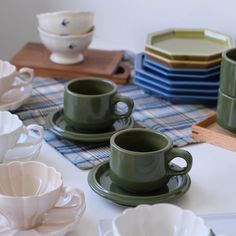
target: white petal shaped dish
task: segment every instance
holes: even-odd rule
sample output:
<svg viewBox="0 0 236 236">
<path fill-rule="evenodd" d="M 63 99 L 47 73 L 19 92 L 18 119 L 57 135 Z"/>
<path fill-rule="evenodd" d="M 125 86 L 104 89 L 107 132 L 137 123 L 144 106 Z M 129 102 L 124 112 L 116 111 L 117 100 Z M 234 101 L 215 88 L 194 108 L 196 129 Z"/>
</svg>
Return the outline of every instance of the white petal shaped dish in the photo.
<svg viewBox="0 0 236 236">
<path fill-rule="evenodd" d="M 138 207 L 125 210 L 121 215 L 115 218 L 112 222 L 112 234 L 108 233 L 107 235 L 120 236 L 142 236 L 146 235 L 151 236 L 157 236 L 155 235 L 166 236 L 211 236 L 212 234 L 209 228 L 205 224 L 202 218 L 198 217 L 192 212 L 188 210 L 184 210 L 174 205 L 170 204 L 157 204 L 153 205 L 139 205 Z"/>
<path fill-rule="evenodd" d="M 8 151 L 5 156 L 4 161 L 5 162 L 20 161 L 33 161 L 37 160 L 38 157 L 41 149 L 42 143 L 40 143 L 34 146 L 22 147 L 20 147 L 14 148 Z"/>
<path fill-rule="evenodd" d="M 113 232 L 112 231 L 108 231 L 102 236 L 114 236 Z M 210 236 L 228 236 L 226 235 L 221 235 L 223 234 L 217 235 L 216 235 L 212 232 L 212 233 L 208 235 Z"/>
<path fill-rule="evenodd" d="M 18 116 L 7 111 L 0 111 L 0 162 L 4 162 L 7 155 L 8 159 L 9 157 L 8 152 L 12 152 L 10 154 L 11 160 L 15 160 L 18 159 L 13 157 L 15 156 L 20 158 L 24 158 L 23 153 L 25 156 L 28 160 L 28 155 L 32 156 L 31 153 L 35 150 L 40 151 L 39 147 L 42 143 L 44 135 L 43 127 L 35 124 L 28 125 L 27 127 L 23 126 L 23 122 L 19 118 Z"/>
<path fill-rule="evenodd" d="M 8 163 L 0 164 L 0 213 L 8 220 L 4 226 L 17 229 L 30 229 L 41 224 L 43 215 L 53 207 L 63 192 L 62 189 L 62 178 L 61 173 L 57 171 L 54 167 L 50 167 L 40 162 L 33 161 L 23 162 L 16 161 Z"/>
<path fill-rule="evenodd" d="M 39 154 L 42 146 L 42 142 L 39 142 L 39 143 L 35 145 L 25 146 L 15 147 L 7 151 L 7 152 L 4 158 L 4 162 L 9 162 L 17 160 L 18 161 L 28 161 L 33 160 L 33 161 L 37 160 Z M 38 137 L 32 130 L 31 132 L 30 130 L 28 138 L 26 134 L 21 134 L 20 138 L 19 138 L 18 142 L 21 143 L 27 142 L 27 139 L 35 140 L 39 138 Z"/>
<path fill-rule="evenodd" d="M 39 226 L 29 230 L 16 230 L 5 226 L 5 220 L 0 214 L 0 236 L 58 236 L 63 236 L 67 233 L 75 229 L 84 212 L 86 207 L 85 202 L 84 194 L 81 190 L 77 189 L 72 195 L 68 203 L 61 208 L 57 207 L 52 208 L 49 212 L 45 213 L 42 224 Z"/>
<path fill-rule="evenodd" d="M 1 59 L 0 64 L 0 77 L 5 77 L 11 74 L 15 71 L 15 66 L 11 64 L 7 61 L 2 61 Z"/>
<path fill-rule="evenodd" d="M 7 196 L 16 197 L 26 198 L 33 197 L 39 197 L 47 193 L 54 191 L 59 188 L 61 188 L 62 183 L 62 179 L 61 175 L 54 167 L 50 167 L 40 162 L 19 162 L 15 161 L 17 162 L 13 162 L 6 164 L 0 164 L 0 199 L 4 197 L 9 197 Z"/>
<path fill-rule="evenodd" d="M 31 97 L 32 93 L 32 84 L 28 84 L 28 85 L 20 87 L 14 88 L 4 93 L 0 98 L 0 111 L 12 111 L 17 109 L 20 107 Z M 17 83 L 19 79 L 17 78 L 15 79 L 16 83 Z"/>
<path fill-rule="evenodd" d="M 20 128 L 21 128 L 22 124 L 22 122 L 17 115 L 14 115 L 7 111 L 2 111 L 4 112 L 0 112 L 0 134 L 3 135 L 11 133 Z"/>
</svg>

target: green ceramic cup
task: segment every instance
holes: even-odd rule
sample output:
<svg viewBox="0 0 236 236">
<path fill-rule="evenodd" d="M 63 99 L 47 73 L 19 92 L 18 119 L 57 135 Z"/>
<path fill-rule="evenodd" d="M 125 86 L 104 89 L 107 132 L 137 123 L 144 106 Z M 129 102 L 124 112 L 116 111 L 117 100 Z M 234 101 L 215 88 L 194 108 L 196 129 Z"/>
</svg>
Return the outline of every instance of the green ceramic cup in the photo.
<svg viewBox="0 0 236 236">
<path fill-rule="evenodd" d="M 232 48 L 222 53 L 221 69 L 220 74 L 220 87 L 221 91 L 229 96 L 231 96 L 236 97 L 236 48 Z"/>
<path fill-rule="evenodd" d="M 131 115 L 134 103 L 132 99 L 128 97 L 122 96 L 117 93 L 117 88 L 116 84 L 111 81 L 97 78 L 84 77 L 80 79 L 72 80 L 66 84 L 64 92 L 64 118 L 68 125 L 78 129 L 94 132 L 104 130 L 110 127 L 116 120 L 127 117 Z M 116 104 L 119 102 L 125 103 L 128 108 L 126 113 L 120 114 L 116 110 Z"/>
<path fill-rule="evenodd" d="M 110 166 L 110 178 L 120 187 L 129 192 L 140 193 L 150 192 L 158 189 L 164 187 L 172 176 L 188 174 L 192 166 L 192 157 L 189 152 L 177 148 L 173 148 L 171 140 L 167 136 L 162 133 L 147 129 L 141 128 L 134 128 L 121 131 L 118 132 L 113 135 L 110 140 L 111 149 Z M 186 163 L 185 167 L 176 168 L 169 164 L 176 157 L 184 159 Z"/>
<path fill-rule="evenodd" d="M 219 94 L 218 99 L 216 116 L 217 118 L 217 123 L 222 127 L 230 131 L 235 133 L 236 131 L 236 97 L 232 97 L 227 95 L 220 90 L 219 89 Z"/>
</svg>

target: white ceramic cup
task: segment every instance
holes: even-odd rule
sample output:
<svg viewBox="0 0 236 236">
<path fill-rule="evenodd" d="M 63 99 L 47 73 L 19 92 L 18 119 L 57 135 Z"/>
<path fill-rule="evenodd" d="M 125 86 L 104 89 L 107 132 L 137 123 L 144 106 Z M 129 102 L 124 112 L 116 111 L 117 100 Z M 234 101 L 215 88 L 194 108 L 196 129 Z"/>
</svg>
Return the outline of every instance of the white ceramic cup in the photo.
<svg viewBox="0 0 236 236">
<path fill-rule="evenodd" d="M 0 96 L 11 89 L 18 87 L 26 86 L 32 83 L 32 82 L 34 75 L 34 70 L 26 67 L 22 68 L 18 71 L 15 66 L 11 64 L 7 61 L 4 61 L 0 60 Z M 14 83 L 15 81 L 15 77 L 19 77 L 19 79 L 18 83 Z M 22 78 L 23 76 L 24 78 L 24 79 Z"/>
<path fill-rule="evenodd" d="M 4 162 L 7 152 L 15 148 L 21 147 L 25 148 L 31 146 L 32 146 L 38 149 L 38 145 L 42 142 L 44 134 L 44 131 L 42 127 L 38 125 L 34 124 L 28 126 L 24 126 L 22 121 L 20 120 L 18 116 L 11 113 L 7 111 L 0 111 L 0 162 Z M 31 131 L 36 131 L 38 135 L 31 136 Z M 20 138 L 23 134 L 25 137 L 23 141 L 20 141 Z M 19 156 L 16 156 L 16 160 L 17 159 L 23 158 Z"/>
<path fill-rule="evenodd" d="M 75 210 L 79 218 L 85 209 L 85 201 L 83 192 L 75 188 L 66 188 L 62 187 L 63 183 L 61 174 L 54 167 L 50 167 L 42 163 L 35 161 L 22 162 L 14 161 L 9 163 L 0 164 L 0 211 L 2 216 L 5 217 L 4 226 L 14 229 L 31 229 L 40 225 L 45 216 L 45 213 L 53 214 L 52 209 L 57 212 L 55 222 L 61 221 L 63 223 L 65 220 L 60 213 L 60 209 L 62 208 L 67 220 L 70 220 L 69 212 L 72 216 Z M 74 197 L 81 200 L 73 200 Z M 66 210 L 66 209 L 68 209 L 68 214 Z"/>
</svg>

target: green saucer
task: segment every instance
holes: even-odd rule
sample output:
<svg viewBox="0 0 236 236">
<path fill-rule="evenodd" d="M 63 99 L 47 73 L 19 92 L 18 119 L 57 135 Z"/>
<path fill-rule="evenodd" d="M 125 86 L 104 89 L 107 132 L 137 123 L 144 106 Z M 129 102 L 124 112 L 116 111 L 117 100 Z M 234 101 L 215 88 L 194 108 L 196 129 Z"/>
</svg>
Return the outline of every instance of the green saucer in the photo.
<svg viewBox="0 0 236 236">
<path fill-rule="evenodd" d="M 77 141 L 92 142 L 100 142 L 109 140 L 112 135 L 116 132 L 125 129 L 133 127 L 134 123 L 134 121 L 132 117 L 120 119 L 115 122 L 114 123 L 110 129 L 99 133 L 87 133 L 83 131 L 75 129 L 71 128 L 73 127 L 68 126 L 64 119 L 64 116 L 63 109 L 59 109 L 49 114 L 47 118 L 47 125 L 50 131 L 61 137 Z"/>
<path fill-rule="evenodd" d="M 191 180 L 189 175 L 185 175 L 173 176 L 169 181 L 166 186 L 153 192 L 144 194 L 138 194 L 127 192 L 118 187 L 116 184 L 111 181 L 109 174 L 109 161 L 105 161 L 96 166 L 89 172 L 88 179 L 88 183 L 93 190 L 99 195 L 116 203 L 127 206 L 136 206 L 140 204 L 151 204 L 163 202 L 167 202 L 178 198 L 184 194 L 189 188 L 191 184 Z M 176 164 L 175 166 L 177 169 L 178 167 Z"/>
</svg>

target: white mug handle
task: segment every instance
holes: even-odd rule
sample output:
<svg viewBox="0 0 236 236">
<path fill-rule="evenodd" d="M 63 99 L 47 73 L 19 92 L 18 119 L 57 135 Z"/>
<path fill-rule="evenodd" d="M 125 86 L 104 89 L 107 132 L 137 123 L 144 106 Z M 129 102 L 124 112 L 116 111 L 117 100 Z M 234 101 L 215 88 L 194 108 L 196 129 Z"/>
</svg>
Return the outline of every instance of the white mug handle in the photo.
<svg viewBox="0 0 236 236">
<path fill-rule="evenodd" d="M 24 147 L 34 145 L 36 145 L 42 142 L 44 135 L 44 131 L 43 127 L 35 124 L 31 124 L 26 127 L 24 125 L 23 130 L 23 132 L 27 137 L 25 142 L 20 143 L 16 143 L 16 146 L 15 144 L 14 148 L 19 147 Z M 30 131 L 36 131 L 38 135 L 36 136 L 38 137 L 33 137 L 30 135 Z"/>
<path fill-rule="evenodd" d="M 34 70 L 30 68 L 24 67 L 22 68 L 18 71 L 15 72 L 15 75 L 19 77 L 20 81 L 21 82 L 12 85 L 13 89 L 14 88 L 25 86 L 31 84 L 34 77 Z M 25 75 L 27 77 L 24 79 L 20 78 L 23 76 Z"/>
<path fill-rule="evenodd" d="M 35 159 L 38 155 L 40 151 L 44 135 L 44 131 L 42 127 L 38 125 L 33 124 L 26 127 L 24 125 L 23 130 L 22 134 L 20 135 L 25 134 L 26 136 L 25 140 L 23 142 L 19 142 L 19 140 L 14 147 L 12 149 L 8 150 L 4 157 L 3 161 L 6 162 L 14 161 L 18 161 L 22 160 L 23 161 L 27 160 L 31 160 Z M 32 146 L 32 148 L 28 149 L 22 154 L 16 152 L 14 153 L 14 149 L 20 147 L 29 147 Z M 33 135 L 29 133 L 31 132 L 29 131 L 34 130 L 38 133 L 34 135 Z M 14 154 L 12 154 L 12 152 L 13 150 L 13 152 Z"/>
<path fill-rule="evenodd" d="M 83 191 L 78 188 L 67 187 L 63 187 L 59 199 L 53 208 L 47 212 L 44 216 L 44 220 L 46 224 L 52 224 L 60 222 L 60 223 L 64 223 L 75 219 L 79 220 L 83 213 L 84 213 L 86 206 L 85 201 L 85 197 Z"/>
</svg>

